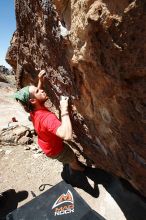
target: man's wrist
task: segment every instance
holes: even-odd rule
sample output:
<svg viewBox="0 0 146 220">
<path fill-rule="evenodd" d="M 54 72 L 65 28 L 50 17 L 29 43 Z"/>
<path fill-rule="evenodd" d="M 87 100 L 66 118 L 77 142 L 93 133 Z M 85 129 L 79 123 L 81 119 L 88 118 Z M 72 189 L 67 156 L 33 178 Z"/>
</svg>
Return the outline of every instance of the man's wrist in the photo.
<svg viewBox="0 0 146 220">
<path fill-rule="evenodd" d="M 66 108 L 60 108 L 62 114 L 63 113 L 68 112 L 68 108 L 64 107 Z"/>
<path fill-rule="evenodd" d="M 61 117 L 68 116 L 70 114 L 67 112 L 62 114 L 61 113 Z"/>
<path fill-rule="evenodd" d="M 61 114 L 69 113 L 68 112 L 68 110 L 67 109 L 63 109 L 62 111 L 61 109 Z"/>
</svg>

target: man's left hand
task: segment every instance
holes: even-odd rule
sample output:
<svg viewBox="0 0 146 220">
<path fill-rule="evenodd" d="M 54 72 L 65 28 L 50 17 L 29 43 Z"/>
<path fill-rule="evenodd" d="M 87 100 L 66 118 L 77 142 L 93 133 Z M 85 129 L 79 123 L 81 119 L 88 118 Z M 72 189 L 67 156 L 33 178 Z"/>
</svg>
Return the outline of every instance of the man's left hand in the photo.
<svg viewBox="0 0 146 220">
<path fill-rule="evenodd" d="M 46 71 L 45 70 L 41 70 L 38 75 L 39 80 L 43 81 L 44 77 L 46 73 Z"/>
</svg>

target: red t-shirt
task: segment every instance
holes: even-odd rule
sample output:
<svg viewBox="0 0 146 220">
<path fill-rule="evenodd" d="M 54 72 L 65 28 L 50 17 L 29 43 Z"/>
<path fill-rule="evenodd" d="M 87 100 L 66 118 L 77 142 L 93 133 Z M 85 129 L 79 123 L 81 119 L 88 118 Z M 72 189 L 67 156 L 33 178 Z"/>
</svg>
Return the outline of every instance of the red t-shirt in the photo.
<svg viewBox="0 0 146 220">
<path fill-rule="evenodd" d="M 38 136 L 38 143 L 39 145 L 42 149 L 44 153 L 48 156 L 55 156 L 62 152 L 63 150 L 63 141 L 60 137 L 56 136 L 56 132 L 61 123 L 54 113 L 50 112 L 47 108 L 42 108 L 44 109 L 37 110 L 30 113 L 31 119 L 33 123 L 35 130 Z"/>
</svg>

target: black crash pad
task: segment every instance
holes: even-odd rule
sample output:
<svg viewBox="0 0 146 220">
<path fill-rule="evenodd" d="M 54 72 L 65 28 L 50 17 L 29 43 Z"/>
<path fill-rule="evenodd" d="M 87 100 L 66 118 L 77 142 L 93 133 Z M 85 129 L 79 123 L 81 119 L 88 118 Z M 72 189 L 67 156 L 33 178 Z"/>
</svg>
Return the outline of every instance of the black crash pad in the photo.
<svg viewBox="0 0 146 220">
<path fill-rule="evenodd" d="M 15 210 L 7 216 L 6 220 L 105 220 L 105 219 L 93 210 L 88 205 L 81 197 L 71 185 L 67 184 L 63 181 L 56 185 L 35 198 L 26 204 L 19 208 Z"/>
</svg>

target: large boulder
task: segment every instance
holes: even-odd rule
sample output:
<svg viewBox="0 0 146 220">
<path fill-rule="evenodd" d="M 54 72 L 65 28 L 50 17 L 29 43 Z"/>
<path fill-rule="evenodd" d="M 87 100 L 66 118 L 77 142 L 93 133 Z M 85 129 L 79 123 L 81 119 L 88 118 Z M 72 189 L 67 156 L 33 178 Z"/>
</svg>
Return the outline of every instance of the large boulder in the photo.
<svg viewBox="0 0 146 220">
<path fill-rule="evenodd" d="M 9 64 L 12 65 L 16 73 L 17 83 L 18 88 L 31 83 L 37 84 L 37 74 L 40 69 L 45 69 L 48 73 L 45 83 L 45 87 L 54 107 L 58 109 L 59 103 L 59 95 L 70 95 L 73 108 L 70 110 L 74 133 L 73 146 L 78 149 L 83 156 L 88 159 L 98 167 L 111 172 L 126 179 L 146 197 L 146 137 L 145 133 L 146 129 L 146 103 L 145 99 L 146 89 L 146 36 L 146 6 L 145 1 L 139 0 L 110 1 L 104 0 L 76 0 L 66 1 L 54 0 L 55 7 L 50 0 L 15 0 L 16 11 L 17 29 L 11 42 L 11 46 L 8 51 L 6 59 Z M 64 25 L 68 32 L 67 36 L 63 38 L 58 25 L 58 20 Z"/>
<path fill-rule="evenodd" d="M 34 133 L 29 127 L 18 124 L 16 125 L 12 125 L 6 128 L 4 128 L 1 130 L 0 131 L 0 144 L 5 145 L 13 145 L 20 144 L 25 145 L 33 143 L 33 133 Z"/>
</svg>

